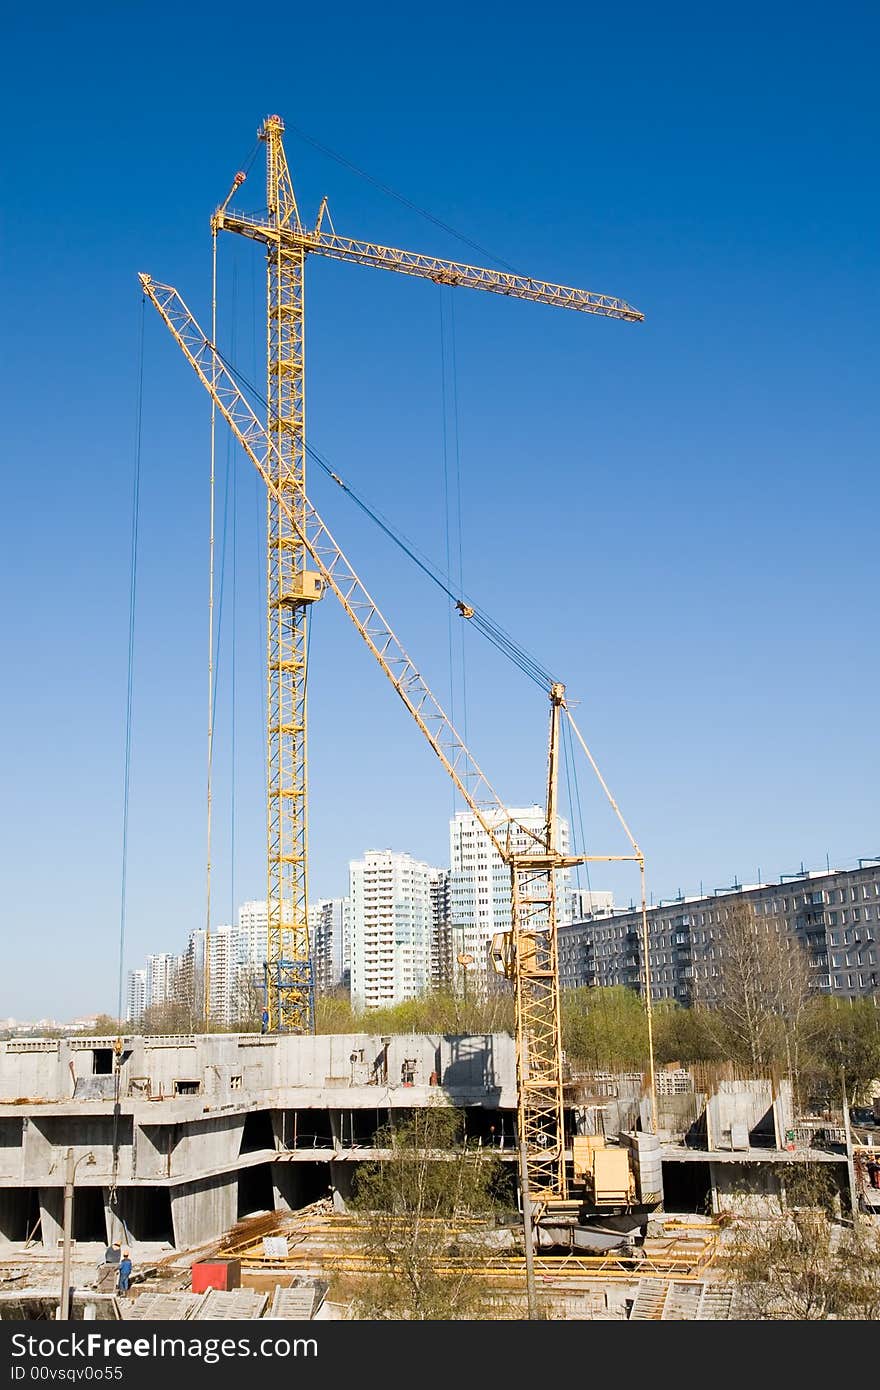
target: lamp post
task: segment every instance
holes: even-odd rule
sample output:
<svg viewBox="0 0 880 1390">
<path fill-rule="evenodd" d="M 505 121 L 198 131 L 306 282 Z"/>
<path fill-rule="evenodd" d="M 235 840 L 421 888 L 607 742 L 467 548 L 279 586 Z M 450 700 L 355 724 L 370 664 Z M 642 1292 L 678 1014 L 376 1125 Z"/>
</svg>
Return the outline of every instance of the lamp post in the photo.
<svg viewBox="0 0 880 1390">
<path fill-rule="evenodd" d="M 96 1159 L 91 1151 L 74 1161 L 73 1149 L 69 1147 L 66 1152 L 63 1218 L 63 1248 L 61 1298 L 58 1316 L 60 1320 L 70 1320 L 70 1276 L 73 1203 L 75 1176 L 77 1167 L 84 1161 L 89 1165 L 95 1165 Z"/>
<path fill-rule="evenodd" d="M 457 984 L 457 978 L 463 975 L 463 983 L 464 1001 L 467 1002 L 467 968 L 474 963 L 474 956 L 466 951 L 466 940 L 465 935 L 468 924 L 464 922 L 449 922 L 448 929 L 450 933 L 461 932 L 460 949 L 455 958 L 455 962 L 461 970 L 453 972 L 453 982 Z"/>
<path fill-rule="evenodd" d="M 460 952 L 457 956 L 457 962 L 462 971 L 463 985 L 463 1000 L 465 1011 L 467 1010 L 468 992 L 468 971 L 474 963 L 474 958 L 472 954 L 465 952 Z"/>
</svg>

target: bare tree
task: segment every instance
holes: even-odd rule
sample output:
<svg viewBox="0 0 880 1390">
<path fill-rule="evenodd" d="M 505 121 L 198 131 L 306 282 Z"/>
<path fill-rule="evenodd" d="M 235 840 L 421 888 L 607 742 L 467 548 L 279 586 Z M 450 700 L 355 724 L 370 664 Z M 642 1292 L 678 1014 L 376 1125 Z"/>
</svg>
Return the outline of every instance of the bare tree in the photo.
<svg viewBox="0 0 880 1390">
<path fill-rule="evenodd" d="M 167 997 L 161 1002 L 149 1006 L 144 1012 L 139 1022 L 140 1031 L 145 1034 L 183 1034 L 201 1031 L 205 1028 L 203 974 L 194 964 L 192 955 L 184 957 L 176 973 Z"/>
<path fill-rule="evenodd" d="M 834 1202 L 834 1187 L 822 1165 L 789 1166 L 784 1176 L 788 1209 L 778 1217 L 741 1223 L 729 1248 L 726 1275 L 739 1292 L 746 1317 L 764 1320 L 822 1320 L 830 1318 L 876 1320 L 880 1312 L 880 1239 L 870 1220 L 858 1219 L 850 1230 L 834 1223 L 830 1215 Z"/>
<path fill-rule="evenodd" d="M 698 1001 L 709 1008 L 725 1043 L 737 1059 L 749 1063 L 757 1071 L 784 1061 L 794 1081 L 798 1062 L 797 1031 L 809 998 L 809 966 L 803 948 L 780 919 L 756 915 L 749 903 L 739 902 L 729 908 L 717 926 L 698 966 L 695 994 Z"/>
<path fill-rule="evenodd" d="M 501 1168 L 497 1160 L 463 1146 L 460 1141 L 461 1117 L 455 1110 L 439 1107 L 414 1112 L 411 1119 L 377 1134 L 377 1145 L 391 1149 L 389 1159 L 365 1165 L 359 1173 L 354 1207 L 360 1214 L 362 1247 L 375 1263 L 378 1271 L 358 1300 L 360 1315 L 367 1318 L 418 1319 L 455 1319 L 479 1317 L 484 1307 L 484 1287 L 476 1271 L 486 1253 L 477 1230 L 468 1231 L 467 1259 L 457 1268 L 450 1268 L 451 1241 L 459 1218 L 486 1217 L 494 1207 L 493 1188 Z"/>
<path fill-rule="evenodd" d="M 231 1013 L 231 1030 L 242 1032 L 260 1032 L 265 1004 L 265 992 L 254 970 L 248 967 L 241 967 L 236 977 Z"/>
</svg>

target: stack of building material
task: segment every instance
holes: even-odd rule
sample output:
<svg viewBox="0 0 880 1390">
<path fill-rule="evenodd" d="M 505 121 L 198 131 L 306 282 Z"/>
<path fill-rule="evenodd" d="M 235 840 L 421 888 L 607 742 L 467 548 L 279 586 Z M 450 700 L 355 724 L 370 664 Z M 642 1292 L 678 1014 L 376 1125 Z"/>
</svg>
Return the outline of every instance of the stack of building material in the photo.
<svg viewBox="0 0 880 1390">
<path fill-rule="evenodd" d="M 194 1320 L 224 1320 L 228 1319 L 247 1320 L 259 1318 L 263 1315 L 268 1299 L 268 1295 L 246 1287 L 228 1291 L 212 1289 L 205 1295 L 201 1305 L 193 1315 Z"/>
<path fill-rule="evenodd" d="M 701 1299 L 705 1288 L 702 1282 L 673 1281 L 670 1285 L 661 1315 L 663 1320 L 694 1320 L 698 1318 Z"/>
<path fill-rule="evenodd" d="M 720 1320 L 737 1319 L 742 1316 L 740 1298 L 737 1290 L 731 1285 L 718 1282 L 706 1284 L 702 1295 L 698 1317 L 702 1320 Z"/>
<path fill-rule="evenodd" d="M 203 1301 L 203 1295 L 186 1292 L 145 1292 L 122 1306 L 125 1320 L 154 1320 L 179 1321 L 191 1319 L 199 1306 Z"/>
<path fill-rule="evenodd" d="M 630 1314 L 630 1320 L 661 1320 L 669 1286 L 664 1279 L 641 1279 L 639 1283 Z"/>
<path fill-rule="evenodd" d="M 271 1307 L 267 1317 L 280 1319 L 309 1320 L 314 1314 L 318 1290 L 314 1284 L 304 1284 L 287 1288 L 276 1286 Z"/>
</svg>

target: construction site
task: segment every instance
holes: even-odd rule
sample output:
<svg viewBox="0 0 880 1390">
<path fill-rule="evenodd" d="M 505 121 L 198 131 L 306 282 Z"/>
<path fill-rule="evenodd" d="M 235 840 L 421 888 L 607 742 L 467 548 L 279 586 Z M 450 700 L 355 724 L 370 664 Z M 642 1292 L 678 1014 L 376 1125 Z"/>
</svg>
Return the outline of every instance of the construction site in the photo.
<svg viewBox="0 0 880 1390">
<path fill-rule="evenodd" d="M 390 1160 L 389 1135 L 424 1111 L 456 1110 L 465 1154 L 498 1165 L 501 1215 L 481 1224 L 465 1210 L 449 1224 L 439 1268 L 451 1280 L 463 1270 L 477 1278 L 495 1317 L 715 1319 L 745 1316 L 726 1274 L 725 1244 L 738 1219 L 772 1220 L 786 1210 L 787 1174 L 807 1167 L 825 1170 L 839 1213 L 880 1213 L 880 1129 L 874 1120 L 855 1124 L 846 1105 L 821 1115 L 796 1102 L 790 1078 L 735 1069 L 658 1066 L 654 1056 L 645 856 L 572 713 L 564 684 L 542 669 L 509 632 L 440 576 L 452 612 L 544 689 L 548 723 L 522 735 L 547 749 L 542 830 L 518 823 L 309 499 L 306 483 L 304 284 L 311 255 L 523 301 L 615 321 L 612 331 L 634 331 L 644 315 L 621 298 L 339 235 L 324 199 L 313 224 L 304 222 L 285 151 L 283 119 L 271 114 L 258 129 L 265 160 L 265 210 L 245 213 L 232 206 L 247 176 L 240 170 L 210 220 L 214 261 L 212 321 L 202 328 L 176 287 L 141 271 L 143 299 L 211 405 L 213 430 L 225 426 L 266 493 L 266 888 L 268 939 L 261 1032 L 14 1038 L 0 1044 L 0 1315 L 4 1318 L 347 1318 L 383 1265 L 364 1245 L 362 1214 L 352 1205 L 363 1169 Z M 307 648 L 316 609 L 337 602 L 440 769 L 510 871 L 511 926 L 487 942 L 488 968 L 515 1003 L 513 1034 L 315 1034 L 315 970 L 309 933 L 308 782 L 322 774 L 307 761 Z M 560 1016 L 557 875 L 590 864 L 629 865 L 639 889 L 643 978 L 634 982 L 647 1014 L 648 1054 L 634 1073 L 574 1074 L 564 1053 Z M 246 238 L 266 258 L 266 390 L 248 382 L 218 346 L 216 256 L 223 235 Z M 621 841 L 601 853 L 562 845 L 559 834 L 562 733 L 581 761 Z M 113 1243 L 131 1251 L 133 1285 L 125 1298 L 116 1295 Z M 212 668 L 209 660 L 208 933 L 210 929 Z"/>
</svg>

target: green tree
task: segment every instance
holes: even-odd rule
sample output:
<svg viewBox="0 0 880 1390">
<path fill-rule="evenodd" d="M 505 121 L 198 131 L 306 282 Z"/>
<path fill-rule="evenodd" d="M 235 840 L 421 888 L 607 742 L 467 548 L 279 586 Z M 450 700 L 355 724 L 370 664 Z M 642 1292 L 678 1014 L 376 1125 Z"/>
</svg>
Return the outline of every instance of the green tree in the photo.
<svg viewBox="0 0 880 1390">
<path fill-rule="evenodd" d="M 573 1065 L 592 1070 L 642 1069 L 648 1054 L 647 1023 L 644 1006 L 639 994 L 622 986 L 582 988 L 564 992 L 561 999 L 563 1045 L 569 1060 Z"/>
<path fill-rule="evenodd" d="M 495 1189 L 499 1182 L 501 1165 L 482 1150 L 465 1148 L 461 1142 L 462 1118 L 458 1111 L 438 1106 L 415 1112 L 405 1123 L 393 1125 L 377 1134 L 377 1146 L 391 1149 L 390 1158 L 364 1165 L 359 1171 L 353 1207 L 361 1216 L 361 1244 L 380 1269 L 358 1299 L 358 1311 L 364 1319 L 457 1319 L 479 1317 L 484 1307 L 484 1288 L 476 1270 L 487 1251 L 479 1228 L 467 1230 L 467 1261 L 453 1272 L 443 1269 L 453 1250 L 455 1222 L 471 1217 L 488 1218 L 496 1208 Z"/>
<path fill-rule="evenodd" d="M 823 996 L 813 1000 L 805 1015 L 802 1026 L 804 1045 L 814 1086 L 828 1095 L 839 1096 L 842 1077 L 850 1104 L 857 1103 L 869 1094 L 872 1082 L 880 1077 L 880 1010 L 873 999 L 863 998 L 850 1001 Z"/>
<path fill-rule="evenodd" d="M 486 1033 L 513 1030 L 513 995 L 507 991 L 485 998 L 465 999 L 448 989 L 439 989 L 389 1007 L 366 1010 L 354 1010 L 346 991 L 338 991 L 317 998 L 315 1008 L 316 1032 L 323 1033 L 361 1032 L 377 1034 L 439 1033 L 443 1034 Z"/>
<path fill-rule="evenodd" d="M 679 1061 L 683 1064 L 699 1061 L 719 1061 L 730 1054 L 719 1034 L 717 1023 L 706 1010 L 696 1005 L 685 1008 L 664 1003 L 654 1008 L 654 1033 L 655 1055 L 658 1062 L 670 1062 Z"/>
<path fill-rule="evenodd" d="M 90 1031 L 91 1036 L 120 1036 L 131 1029 L 131 1024 L 118 1020 L 107 1014 L 100 1014 L 96 1017 L 93 1027 Z"/>
</svg>

